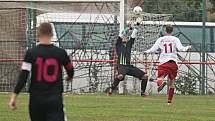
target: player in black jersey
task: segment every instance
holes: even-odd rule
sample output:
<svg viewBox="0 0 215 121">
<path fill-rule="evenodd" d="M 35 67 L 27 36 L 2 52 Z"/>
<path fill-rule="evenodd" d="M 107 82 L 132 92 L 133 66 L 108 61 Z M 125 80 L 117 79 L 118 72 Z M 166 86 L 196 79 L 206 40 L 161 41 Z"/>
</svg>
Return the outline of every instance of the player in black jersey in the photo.
<svg viewBox="0 0 215 121">
<path fill-rule="evenodd" d="M 51 44 L 50 41 L 53 36 L 53 32 L 50 23 L 42 23 L 38 29 L 38 35 L 40 43 L 39 45 L 32 49 L 27 50 L 24 59 L 18 79 L 13 93 L 10 100 L 9 105 L 12 109 L 16 109 L 16 100 L 17 96 L 25 85 L 28 77 L 31 72 L 31 79 L 29 91 L 30 95 L 29 104 L 29 110 L 31 121 L 66 121 L 63 106 L 63 94 L 62 96 L 63 88 L 63 82 L 62 67 L 64 67 L 67 72 L 68 77 L 66 78 L 68 81 L 72 79 L 74 74 L 73 66 L 68 55 L 66 51 Z"/>
<path fill-rule="evenodd" d="M 128 27 L 120 33 L 118 39 L 116 43 L 116 48 L 118 60 L 117 63 L 118 75 L 116 79 L 114 81 L 111 87 L 107 93 L 108 96 L 110 96 L 112 95 L 112 91 L 119 85 L 119 82 L 124 80 L 125 75 L 129 75 L 137 78 L 141 80 L 141 96 L 146 96 L 147 94 L 145 91 L 146 89 L 148 78 L 147 74 L 138 68 L 131 65 L 131 50 L 134 43 L 135 39 L 137 36 L 137 32 L 138 32 L 137 28 Z M 127 41 L 127 35 L 129 32 L 130 30 L 132 33 L 130 37 L 129 36 L 129 41 Z"/>
</svg>

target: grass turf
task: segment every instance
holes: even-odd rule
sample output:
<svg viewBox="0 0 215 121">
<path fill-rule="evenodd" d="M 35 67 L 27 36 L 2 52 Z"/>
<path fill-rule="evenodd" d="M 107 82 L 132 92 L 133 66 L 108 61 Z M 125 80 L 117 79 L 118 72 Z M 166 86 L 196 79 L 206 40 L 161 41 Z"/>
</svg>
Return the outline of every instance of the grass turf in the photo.
<svg viewBox="0 0 215 121">
<path fill-rule="evenodd" d="M 65 96 L 65 101 L 66 113 L 69 121 L 215 121 L 215 96 L 175 96 L 174 100 L 174 104 L 171 106 L 167 106 L 166 101 L 166 96 L 161 95 L 149 96 L 144 98 L 136 96 L 123 96 L 115 95 L 111 97 L 107 97 L 103 95 L 74 95 L 70 94 Z M 29 121 L 28 112 L 28 96 L 25 94 L 21 94 L 18 98 L 18 108 L 16 111 L 12 111 L 9 109 L 7 104 L 9 99 L 9 94 L 0 94 L 0 121 Z"/>
</svg>

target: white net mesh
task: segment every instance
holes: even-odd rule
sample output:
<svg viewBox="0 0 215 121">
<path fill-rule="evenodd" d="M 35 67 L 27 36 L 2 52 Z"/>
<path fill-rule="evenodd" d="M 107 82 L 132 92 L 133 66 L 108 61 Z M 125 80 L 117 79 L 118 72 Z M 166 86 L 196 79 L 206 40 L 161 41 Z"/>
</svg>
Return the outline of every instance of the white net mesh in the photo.
<svg viewBox="0 0 215 121">
<path fill-rule="evenodd" d="M 20 69 L 20 59 L 22 58 L 26 45 L 26 11 L 23 9 L 1 9 L 0 12 L 0 91 L 11 91 L 15 83 L 15 79 L 17 78 L 17 74 Z"/>
</svg>

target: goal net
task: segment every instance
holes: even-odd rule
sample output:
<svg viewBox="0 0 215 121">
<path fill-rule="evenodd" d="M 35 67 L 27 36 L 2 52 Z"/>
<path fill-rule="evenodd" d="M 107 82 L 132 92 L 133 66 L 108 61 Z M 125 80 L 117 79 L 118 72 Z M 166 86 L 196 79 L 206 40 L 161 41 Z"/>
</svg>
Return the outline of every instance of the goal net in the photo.
<svg viewBox="0 0 215 121">
<path fill-rule="evenodd" d="M 19 72 L 24 53 L 29 48 L 31 48 L 37 45 L 38 41 L 36 34 L 36 29 L 39 24 L 43 22 L 51 22 L 54 30 L 54 36 L 52 40 L 53 44 L 62 48 L 66 49 L 74 64 L 75 70 L 75 76 L 73 82 L 64 82 L 64 92 L 77 92 L 81 93 L 88 92 L 92 93 L 97 92 L 101 92 L 110 86 L 116 75 L 116 60 L 115 43 L 118 36 L 119 28 L 119 2 L 48 2 L 38 2 L 1 2 L 0 7 L 0 53 L 1 51 L 0 60 L 0 91 L 11 91 L 15 85 L 18 72 Z M 146 57 L 142 52 L 152 46 L 159 35 L 164 23 L 163 22 L 169 19 L 170 15 L 144 13 L 144 12 L 137 16 L 130 14 L 126 15 L 128 19 L 127 23 L 133 23 L 137 21 L 141 23 L 139 34 L 132 51 L 132 63 L 143 70 L 151 69 L 153 65 L 143 63 L 144 60 L 152 60 L 154 56 L 149 55 Z M 129 89 L 139 90 L 135 81 L 132 80 Z"/>
</svg>

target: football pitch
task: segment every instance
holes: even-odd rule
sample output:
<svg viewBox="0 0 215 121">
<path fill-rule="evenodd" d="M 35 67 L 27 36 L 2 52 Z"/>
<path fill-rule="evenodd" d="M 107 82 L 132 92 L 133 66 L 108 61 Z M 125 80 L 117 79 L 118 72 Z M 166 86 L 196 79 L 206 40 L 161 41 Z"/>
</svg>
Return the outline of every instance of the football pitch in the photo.
<svg viewBox="0 0 215 121">
<path fill-rule="evenodd" d="M 215 96 L 175 96 L 174 100 L 174 104 L 168 107 L 166 103 L 166 96 L 162 95 L 157 95 L 145 97 L 141 97 L 128 95 L 125 96 L 121 95 L 113 95 L 112 97 L 108 97 L 102 94 L 89 94 L 79 95 L 69 94 L 65 96 L 65 101 L 66 114 L 68 118 L 68 121 L 215 121 Z M 28 112 L 28 94 L 23 94 L 19 95 L 18 100 L 18 108 L 16 111 L 12 111 L 9 109 L 7 104 L 9 99 L 9 94 L 0 94 L 0 121 L 29 121 Z"/>
</svg>

